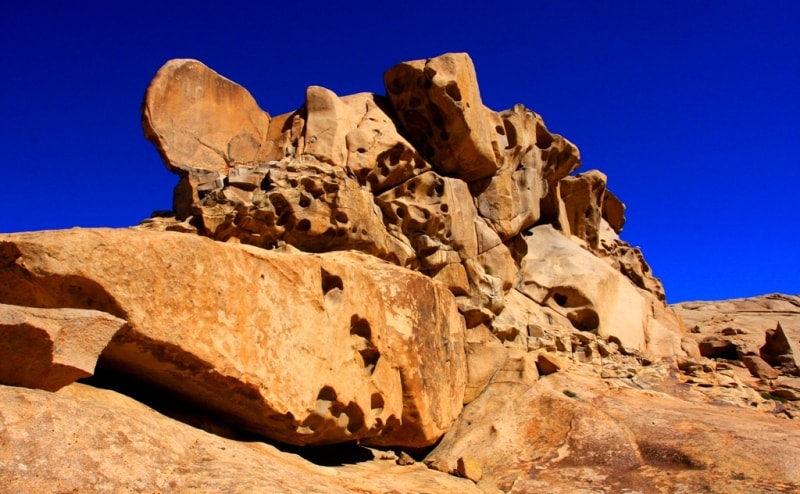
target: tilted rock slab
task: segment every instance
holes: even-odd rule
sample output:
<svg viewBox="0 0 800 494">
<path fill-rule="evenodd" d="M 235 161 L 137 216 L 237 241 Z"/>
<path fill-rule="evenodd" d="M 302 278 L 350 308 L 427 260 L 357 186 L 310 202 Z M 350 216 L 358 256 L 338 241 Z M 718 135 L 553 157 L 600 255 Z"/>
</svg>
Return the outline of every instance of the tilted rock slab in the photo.
<svg viewBox="0 0 800 494">
<path fill-rule="evenodd" d="M 125 321 L 106 313 L 93 310 L 69 309 L 44 309 L 0 304 L 0 384 L 21 386 L 54 391 L 79 379 L 92 376 L 98 357 L 114 335 L 125 325 Z"/>
<path fill-rule="evenodd" d="M 445 287 L 419 274 L 357 254 L 344 253 L 321 255 L 278 253 L 247 246 L 225 244 L 192 235 L 137 230 L 77 229 L 0 236 L 0 302 L 49 308 L 66 307 L 103 310 L 128 321 L 128 326 L 116 335 L 101 357 L 109 368 L 154 386 L 164 387 L 222 417 L 236 427 L 280 441 L 302 445 L 340 442 L 359 439 L 375 444 L 417 447 L 431 445 L 447 430 L 461 410 L 466 378 L 465 329 L 454 298 Z"/>
</svg>

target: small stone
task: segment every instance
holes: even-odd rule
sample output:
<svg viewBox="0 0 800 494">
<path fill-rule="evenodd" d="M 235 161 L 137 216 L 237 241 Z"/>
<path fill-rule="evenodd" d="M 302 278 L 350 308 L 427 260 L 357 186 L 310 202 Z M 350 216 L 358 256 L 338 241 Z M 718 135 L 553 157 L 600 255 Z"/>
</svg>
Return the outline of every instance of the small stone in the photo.
<svg viewBox="0 0 800 494">
<path fill-rule="evenodd" d="M 480 481 L 482 477 L 482 469 L 478 461 L 471 457 L 460 457 L 457 461 L 457 474 L 461 477 L 468 479 L 476 483 Z"/>
<path fill-rule="evenodd" d="M 743 355 L 742 361 L 750 372 L 752 376 L 762 379 L 767 379 L 772 380 L 777 379 L 779 375 L 779 371 L 770 366 L 767 362 L 760 357 L 755 355 Z"/>
<path fill-rule="evenodd" d="M 403 466 L 414 465 L 415 461 L 409 454 L 403 451 L 401 451 L 398 456 L 396 460 L 396 464 Z"/>
<path fill-rule="evenodd" d="M 555 355 L 550 353 L 540 353 L 537 357 L 536 365 L 540 374 L 543 375 L 548 375 L 559 371 L 565 368 L 565 365 L 563 361 Z"/>
</svg>

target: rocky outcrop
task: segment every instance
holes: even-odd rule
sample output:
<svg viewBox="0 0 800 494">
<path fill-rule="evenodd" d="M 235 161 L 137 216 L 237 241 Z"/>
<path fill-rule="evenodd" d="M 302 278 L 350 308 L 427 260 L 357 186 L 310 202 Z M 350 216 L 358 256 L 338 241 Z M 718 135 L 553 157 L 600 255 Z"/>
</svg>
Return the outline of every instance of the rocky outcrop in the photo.
<svg viewBox="0 0 800 494">
<path fill-rule="evenodd" d="M 143 108 L 143 130 L 177 179 L 173 208 L 129 229 L 85 229 L 0 235 L 0 481 L 11 491 L 430 492 L 789 492 L 800 489 L 800 433 L 794 401 L 800 399 L 796 297 L 773 296 L 753 301 L 677 306 L 691 331 L 665 301 L 664 290 L 639 251 L 618 237 L 625 223 L 625 205 L 607 189 L 608 178 L 596 169 L 575 175 L 581 157 L 574 144 L 548 130 L 540 116 L 520 104 L 499 113 L 483 106 L 473 63 L 465 53 L 401 63 L 385 72 L 386 96 L 368 93 L 340 96 L 318 85 L 307 88 L 301 108 L 270 118 L 244 89 L 195 60 L 170 60 L 147 88 Z"/>
<path fill-rule="evenodd" d="M 485 492 L 546 492 L 568 493 L 601 487 L 610 492 L 640 491 L 647 492 L 790 492 L 780 490 L 800 487 L 797 474 L 800 449 L 800 428 L 794 423 L 786 423 L 752 410 L 720 407 L 699 403 L 690 403 L 661 393 L 624 386 L 612 391 L 595 377 L 579 373 L 560 373 L 545 377 L 532 386 L 518 382 L 495 382 L 477 399 L 465 407 L 457 423 L 425 460 L 434 470 L 457 472 L 459 458 L 469 457 L 481 467 L 483 476 L 477 484 Z M 734 429 L 738 439 L 729 440 Z"/>
<path fill-rule="evenodd" d="M 592 309 L 608 329 L 617 316 L 608 311 L 629 312 L 635 326 L 644 312 L 657 315 L 660 329 L 680 339 L 681 325 L 663 306 L 663 290 L 640 254 L 616 236 L 624 222 L 624 205 L 606 189 L 606 176 L 597 171 L 569 177 L 581 164 L 577 148 L 567 140 L 548 131 L 541 117 L 520 104 L 504 112 L 494 112 L 482 104 L 474 66 L 467 54 L 447 54 L 436 58 L 401 63 L 385 72 L 387 97 L 365 93 L 341 97 L 322 87 L 308 87 L 305 104 L 295 112 L 274 117 L 263 134 L 242 127 L 258 144 L 253 160 L 230 160 L 216 167 L 183 165 L 189 162 L 162 151 L 168 143 L 175 154 L 181 145 L 168 134 L 157 138 L 151 130 L 161 122 L 174 122 L 170 132 L 197 135 L 195 120 L 206 121 L 206 113 L 220 98 L 217 90 L 199 91 L 209 84 L 226 87 L 212 71 L 193 61 L 170 62 L 158 73 L 147 92 L 143 117 L 146 134 L 155 142 L 169 168 L 182 176 L 175 192 L 175 219 L 183 225 L 150 222 L 150 227 L 196 232 L 217 240 L 243 243 L 269 249 L 286 243 L 306 252 L 357 250 L 422 273 L 444 283 L 458 299 L 458 306 L 469 328 L 483 323 L 503 340 L 516 331 L 521 346 L 530 335 L 525 327 L 508 328 L 508 322 L 535 313 L 538 320 L 545 317 L 541 298 L 522 303 L 508 304 L 509 293 L 522 278 L 527 236 L 535 225 L 549 225 L 611 266 L 616 273 L 608 274 L 622 290 L 631 295 L 620 307 L 600 302 Z M 651 345 L 646 322 L 634 330 L 630 324 L 613 335 L 625 346 L 665 354 L 680 351 L 665 335 Z M 562 333 L 595 330 L 572 309 Z M 225 117 L 231 121 L 254 121 L 258 106 L 242 102 L 240 114 Z M 183 141 L 182 156 L 197 153 L 198 144 L 221 134 L 225 125 L 205 139 Z M 194 105 L 197 92 L 211 95 L 212 105 Z M 188 103 L 178 111 L 161 100 Z M 246 90 L 225 90 L 245 98 Z"/>
<path fill-rule="evenodd" d="M 131 230 L 72 230 L 3 236 L 0 241 L 5 254 L 0 265 L 0 302 L 49 308 L 74 307 L 104 311 L 125 320 L 129 325 L 108 343 L 92 347 L 107 368 L 150 385 L 168 389 L 238 427 L 289 444 L 317 444 L 357 440 L 417 448 L 432 444 L 444 433 L 460 411 L 466 378 L 463 320 L 458 316 L 455 299 L 444 287 L 416 273 L 358 255 L 318 256 L 271 252 L 246 246 L 228 245 L 195 236 Z"/>
<path fill-rule="evenodd" d="M 693 367 L 693 379 L 701 382 L 713 378 L 712 370 L 721 366 L 728 368 L 741 382 L 756 390 L 763 396 L 777 401 L 782 412 L 793 417 L 800 416 L 800 311 L 800 297 L 780 294 L 771 294 L 758 297 L 705 302 L 686 302 L 673 305 L 674 310 L 686 321 L 688 331 L 687 338 L 698 347 L 700 355 Z M 702 371 L 703 366 L 710 371 Z"/>
</svg>

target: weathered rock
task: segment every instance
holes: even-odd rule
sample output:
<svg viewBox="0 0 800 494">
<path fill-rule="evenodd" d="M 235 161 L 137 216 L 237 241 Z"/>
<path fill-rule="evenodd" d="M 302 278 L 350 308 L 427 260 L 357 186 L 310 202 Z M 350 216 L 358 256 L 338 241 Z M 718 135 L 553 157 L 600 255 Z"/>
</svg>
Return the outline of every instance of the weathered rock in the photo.
<svg viewBox="0 0 800 494">
<path fill-rule="evenodd" d="M 607 189 L 605 189 L 602 201 L 602 217 L 609 225 L 615 233 L 619 234 L 622 230 L 626 220 L 625 216 L 624 216 L 626 208 L 624 203 Z"/>
<path fill-rule="evenodd" d="M 77 380 L 93 375 L 98 357 L 114 335 L 124 326 L 125 321 L 106 313 L 97 311 L 63 308 L 43 309 L 0 304 L 0 384 L 19 386 L 55 391 Z"/>
<path fill-rule="evenodd" d="M 536 363 L 538 370 L 541 375 L 549 375 L 567 368 L 567 364 L 554 354 L 546 352 L 538 353 Z"/>
<path fill-rule="evenodd" d="M 492 113 L 483 106 L 480 96 L 474 66 L 469 56 L 464 53 L 449 53 L 431 59 L 404 62 L 388 70 L 383 76 L 388 96 L 410 141 L 432 165 L 444 174 L 471 181 L 489 177 L 497 171 L 501 164 L 498 133 L 493 124 Z"/>
<path fill-rule="evenodd" d="M 800 369 L 800 339 L 796 341 L 785 332 L 779 321 L 774 330 L 770 330 L 766 331 L 766 341 L 764 345 L 760 350 L 760 355 L 766 360 L 771 363 L 778 364 L 787 364 L 790 369 L 797 373 Z"/>
<path fill-rule="evenodd" d="M 462 457 L 457 460 L 456 474 L 461 477 L 462 477 L 477 483 L 482 479 L 482 470 L 479 463 L 474 458 L 468 457 Z"/>
<path fill-rule="evenodd" d="M 654 324 L 653 311 L 654 300 L 648 300 L 648 293 L 635 288 L 627 278 L 590 253 L 569 240 L 549 226 L 545 225 L 534 228 L 526 239 L 528 250 L 521 264 L 521 280 L 518 289 L 539 304 L 547 306 L 566 317 L 578 331 L 596 332 L 600 338 L 616 337 L 623 346 L 642 351 L 646 350 L 656 354 L 673 354 L 680 351 L 681 328 L 676 319 L 666 318 L 658 319 L 658 324 Z M 655 344 L 648 344 L 651 339 Z"/>
<path fill-rule="evenodd" d="M 420 492 L 439 493 L 454 492 L 476 494 L 481 492 L 472 482 L 428 469 L 423 465 L 399 466 L 393 461 L 374 459 L 368 450 L 363 450 L 359 463 L 336 467 L 320 466 L 261 442 L 245 442 L 223 438 L 169 418 L 140 403 L 111 391 L 74 384 L 56 393 L 0 386 L 0 444 L 0 480 L 6 492 L 58 493 L 63 492 L 211 492 L 248 493 L 258 492 L 303 493 L 352 493 Z M 339 457 L 331 460 L 341 463 L 345 458 Z"/>
<path fill-rule="evenodd" d="M 258 157 L 266 137 L 270 121 L 269 116 L 261 110 L 248 91 L 237 84 L 223 77 L 196 60 L 176 59 L 167 62 L 157 73 L 147 89 L 143 105 L 143 124 L 145 135 L 158 150 L 168 168 L 177 173 L 185 174 L 191 171 L 227 172 L 234 165 L 255 166 L 258 162 Z"/>
<path fill-rule="evenodd" d="M 41 307 L 73 307 L 99 309 L 126 319 L 129 325 L 115 336 L 101 357 L 108 367 L 149 384 L 168 388 L 242 428 L 284 442 L 298 444 L 329 443 L 359 439 L 377 444 L 421 447 L 432 444 L 446 431 L 461 409 L 466 375 L 463 320 L 458 314 L 454 298 L 443 286 L 415 273 L 362 256 L 341 254 L 318 256 L 270 252 L 246 246 L 228 245 L 189 235 L 131 230 L 71 230 L 2 236 L 0 247 L 0 302 Z"/>
<path fill-rule="evenodd" d="M 761 358 L 755 355 L 744 355 L 741 360 L 753 376 L 763 379 L 777 379 L 780 373 Z"/>
<path fill-rule="evenodd" d="M 566 373 L 558 373 L 544 378 L 532 387 L 519 384 L 491 384 L 478 399 L 467 405 L 456 424 L 425 461 L 434 468 L 445 471 L 456 468 L 458 459 L 468 455 L 481 464 L 483 477 L 478 486 L 485 490 L 499 489 L 505 492 L 547 492 L 566 493 L 602 487 L 610 491 L 674 492 L 678 491 L 739 492 L 763 492 L 780 488 L 789 491 L 800 488 L 799 464 L 794 452 L 800 452 L 800 430 L 796 424 L 779 420 L 745 408 L 721 407 L 683 401 L 660 393 L 630 389 L 610 391 L 597 379 Z M 731 430 L 736 430 L 737 440 L 730 440 Z"/>
<path fill-rule="evenodd" d="M 560 189 L 561 199 L 565 205 L 566 215 L 569 225 L 569 232 L 586 242 L 591 250 L 598 250 L 600 243 L 599 229 L 602 218 L 603 201 L 606 189 L 607 177 L 596 169 L 576 176 L 562 179 Z"/>
<path fill-rule="evenodd" d="M 466 353 L 467 357 L 467 382 L 464 397 L 464 404 L 471 402 L 485 389 L 495 374 L 505 363 L 507 356 L 507 351 L 501 342 L 482 324 L 468 330 L 467 335 Z"/>
</svg>

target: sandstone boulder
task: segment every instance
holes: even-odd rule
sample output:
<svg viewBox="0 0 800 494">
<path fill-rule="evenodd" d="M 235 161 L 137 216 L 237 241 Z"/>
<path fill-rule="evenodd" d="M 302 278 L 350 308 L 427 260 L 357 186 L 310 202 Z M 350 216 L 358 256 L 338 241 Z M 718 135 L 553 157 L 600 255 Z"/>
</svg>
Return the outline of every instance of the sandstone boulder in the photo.
<svg viewBox="0 0 800 494">
<path fill-rule="evenodd" d="M 125 324 L 123 320 L 100 311 L 63 308 L 44 309 L 0 304 L 0 384 L 22 386 L 54 391 L 79 379 L 91 376 L 94 372 L 98 357 L 112 338 Z"/>
<path fill-rule="evenodd" d="M 412 143 L 430 163 L 444 174 L 470 181 L 488 177 L 495 173 L 501 165 L 498 146 L 498 131 L 493 124 L 492 113 L 484 107 L 481 100 L 474 65 L 466 53 L 451 53 L 430 59 L 404 62 L 388 70 L 383 76 L 388 96 L 406 135 Z"/>
<path fill-rule="evenodd" d="M 152 386 L 164 387 L 229 421 L 233 426 L 287 443 L 314 444 L 357 440 L 386 445 L 421 447 L 434 443 L 449 427 L 461 409 L 466 378 L 463 319 L 459 316 L 454 298 L 446 288 L 418 274 L 361 255 L 341 254 L 319 256 L 271 252 L 246 246 L 224 244 L 191 235 L 133 230 L 71 230 L 2 236 L 0 240 L 0 302 L 46 308 L 66 307 L 102 310 L 126 320 L 129 324 L 112 339 L 100 358 L 109 369 Z"/>
<path fill-rule="evenodd" d="M 237 84 L 221 76 L 198 61 L 187 59 L 175 59 L 168 62 L 159 70 L 149 85 L 144 99 L 142 121 L 146 136 L 158 150 L 167 167 L 173 172 L 184 174 L 191 172 L 213 172 L 209 174 L 197 173 L 201 176 L 215 176 L 214 171 L 226 174 L 231 167 L 238 165 L 255 166 L 258 162 L 258 157 L 267 134 L 269 123 L 269 116 L 261 110 L 249 92 Z"/>
</svg>

